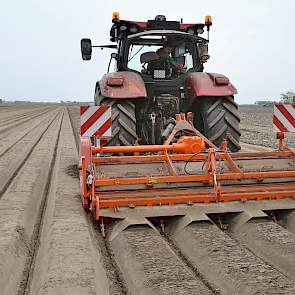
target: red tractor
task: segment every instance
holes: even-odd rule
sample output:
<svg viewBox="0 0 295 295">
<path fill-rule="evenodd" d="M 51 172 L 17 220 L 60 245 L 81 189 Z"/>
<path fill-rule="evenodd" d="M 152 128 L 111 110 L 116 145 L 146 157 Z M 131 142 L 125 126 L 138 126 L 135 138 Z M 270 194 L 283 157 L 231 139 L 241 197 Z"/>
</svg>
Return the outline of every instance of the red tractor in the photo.
<svg viewBox="0 0 295 295">
<path fill-rule="evenodd" d="M 142 22 L 121 20 L 118 13 L 113 13 L 113 23 L 110 33 L 111 41 L 117 43 L 112 45 L 92 46 L 90 39 L 81 39 L 82 60 L 91 60 L 92 47 L 111 48 L 116 50 L 111 56 L 108 71 L 95 85 L 95 105 L 112 105 L 112 137 L 106 145 L 124 145 L 131 146 L 138 143 L 146 145 L 163 144 L 175 124 L 175 115 L 181 113 L 190 114 L 194 127 L 218 147 L 227 139 L 228 149 L 233 152 L 240 150 L 239 139 L 240 137 L 238 107 L 234 100 L 234 95 L 238 92 L 225 75 L 204 72 L 204 64 L 209 58 L 208 52 L 209 32 L 212 22 L 211 17 L 207 16 L 204 23 L 187 24 L 177 21 L 167 21 L 165 16 L 159 15 L 153 20 Z M 207 28 L 207 38 L 200 37 Z M 115 72 L 109 72 L 112 63 L 115 67 Z"/>
</svg>

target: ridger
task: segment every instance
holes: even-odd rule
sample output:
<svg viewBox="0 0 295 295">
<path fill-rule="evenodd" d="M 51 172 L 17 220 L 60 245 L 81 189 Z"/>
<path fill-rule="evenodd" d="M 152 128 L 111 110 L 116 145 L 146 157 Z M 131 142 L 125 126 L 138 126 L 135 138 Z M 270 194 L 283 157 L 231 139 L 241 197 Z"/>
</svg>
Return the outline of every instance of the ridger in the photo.
<svg viewBox="0 0 295 295">
<path fill-rule="evenodd" d="M 103 136 L 91 129 L 95 137 L 81 137 L 81 179 L 83 208 L 92 212 L 94 218 L 99 221 L 103 235 L 105 231 L 105 225 L 117 220 L 124 221 L 117 226 L 118 232 L 133 224 L 149 224 L 148 219 L 158 219 L 163 225 L 163 220 L 175 216 L 190 216 L 190 221 L 203 215 L 215 213 L 243 212 L 245 206 L 254 206 L 257 216 L 261 212 L 295 208 L 295 153 L 284 145 L 284 133 L 278 133 L 278 147 L 274 151 L 249 153 L 242 152 L 234 153 L 240 149 L 239 140 L 240 134 L 237 106 L 232 97 L 237 91 L 225 76 L 203 72 L 203 65 L 209 58 L 208 52 L 209 30 L 212 24 L 211 17 L 206 17 L 204 24 L 185 24 L 181 22 L 167 21 L 164 16 L 157 16 L 155 20 L 144 22 L 120 21 L 118 13 L 114 13 L 110 39 L 118 45 L 107 45 L 99 47 L 116 49 L 118 53 L 113 53 L 110 62 L 115 61 L 117 71 L 105 75 L 96 85 L 95 104 L 97 108 L 96 112 L 102 114 L 106 104 L 111 107 L 112 119 L 111 136 Z M 82 39 L 81 44 L 83 60 L 91 59 L 92 47 L 90 39 Z M 111 119 L 109 114 L 96 117 L 100 127 Z M 200 37 L 206 26 L 208 34 L 207 39 Z M 99 138 L 100 144 L 94 144 L 94 138 Z M 104 129 L 111 128 L 109 123 Z"/>
</svg>

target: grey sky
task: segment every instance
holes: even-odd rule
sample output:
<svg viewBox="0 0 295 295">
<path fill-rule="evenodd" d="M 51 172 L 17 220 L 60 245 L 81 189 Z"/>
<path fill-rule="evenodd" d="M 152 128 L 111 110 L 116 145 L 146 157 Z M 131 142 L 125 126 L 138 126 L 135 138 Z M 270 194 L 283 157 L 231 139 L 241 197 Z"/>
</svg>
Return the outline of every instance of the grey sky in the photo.
<svg viewBox="0 0 295 295">
<path fill-rule="evenodd" d="M 48 1 L 36 0 L 13 0 L 7 1 L 1 0 L 0 25 L 1 44 L 0 49 L 0 98 L 15 100 L 44 100 L 48 101 L 61 100 L 92 100 L 95 83 L 107 69 L 110 51 L 95 50 L 92 62 L 83 62 L 80 55 L 80 38 L 89 36 L 95 44 L 108 44 L 112 11 L 119 11 L 122 19 L 146 20 L 151 19 L 157 14 L 165 14 L 168 20 L 184 18 L 184 22 L 194 22 L 203 21 L 205 15 L 212 14 L 213 24 L 211 31 L 209 52 L 211 57 L 206 66 L 206 70 L 227 75 L 238 89 L 237 102 L 242 103 L 249 103 L 262 99 L 277 99 L 281 92 L 294 89 L 295 65 L 294 55 L 295 49 L 294 33 L 295 23 L 294 13 L 295 9 L 295 0 L 259 0 L 240 1 L 236 0 L 178 1 L 149 0 L 145 2 L 132 0 L 121 1 L 79 0 L 52 0 Z"/>
</svg>

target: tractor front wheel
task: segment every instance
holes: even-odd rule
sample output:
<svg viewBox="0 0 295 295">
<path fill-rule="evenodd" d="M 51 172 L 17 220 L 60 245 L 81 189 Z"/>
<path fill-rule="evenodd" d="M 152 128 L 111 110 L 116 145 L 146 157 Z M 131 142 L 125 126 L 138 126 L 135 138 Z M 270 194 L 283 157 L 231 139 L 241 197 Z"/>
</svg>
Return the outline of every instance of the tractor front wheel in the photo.
<svg viewBox="0 0 295 295">
<path fill-rule="evenodd" d="M 226 135 L 227 136 L 228 146 L 229 150 L 233 152 L 239 151 L 241 147 L 240 146 L 239 141 L 241 133 L 239 127 L 240 119 L 238 113 L 238 106 L 231 95 L 226 97 L 199 97 L 194 105 L 194 124 L 197 129 L 212 142 L 218 147 L 220 147 Z"/>
</svg>

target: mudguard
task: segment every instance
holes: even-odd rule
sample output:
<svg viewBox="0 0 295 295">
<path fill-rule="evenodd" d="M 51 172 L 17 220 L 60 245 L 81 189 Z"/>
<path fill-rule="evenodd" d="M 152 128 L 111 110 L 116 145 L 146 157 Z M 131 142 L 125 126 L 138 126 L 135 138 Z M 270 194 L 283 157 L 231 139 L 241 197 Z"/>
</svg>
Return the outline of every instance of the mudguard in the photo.
<svg viewBox="0 0 295 295">
<path fill-rule="evenodd" d="M 87 212 L 89 209 L 89 202 L 87 192 L 86 179 L 87 181 L 87 173 L 86 171 L 90 172 L 91 170 L 92 157 L 91 150 L 91 142 L 90 137 L 81 137 L 80 142 L 80 147 L 81 163 L 79 164 L 80 168 L 80 185 L 82 194 L 81 195 L 81 199 L 83 206 L 83 207 Z"/>
<path fill-rule="evenodd" d="M 236 94 L 237 92 L 236 88 L 232 85 L 227 77 L 221 74 L 213 73 L 196 72 L 188 74 L 188 75 L 185 81 L 186 95 L 188 102 L 189 106 L 191 106 L 197 97 L 206 96 L 230 96 Z"/>
<path fill-rule="evenodd" d="M 147 96 L 146 88 L 143 80 L 140 75 L 134 72 L 128 71 L 122 72 L 117 72 L 105 74 L 99 82 L 101 93 L 105 97 L 116 99 L 129 99 L 142 98 Z"/>
<path fill-rule="evenodd" d="M 85 157 L 86 166 L 87 167 L 85 168 L 90 170 L 91 162 L 92 159 L 90 158 L 92 157 L 91 152 L 91 142 L 90 137 L 81 137 L 80 140 L 80 151 L 81 157 Z"/>
</svg>

